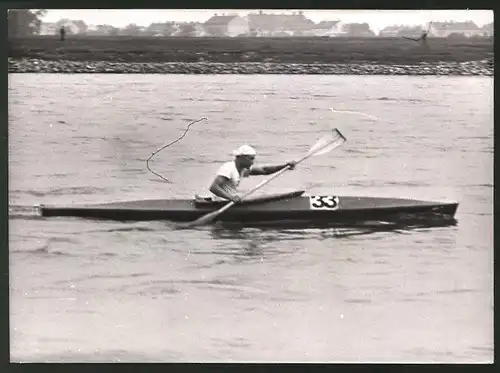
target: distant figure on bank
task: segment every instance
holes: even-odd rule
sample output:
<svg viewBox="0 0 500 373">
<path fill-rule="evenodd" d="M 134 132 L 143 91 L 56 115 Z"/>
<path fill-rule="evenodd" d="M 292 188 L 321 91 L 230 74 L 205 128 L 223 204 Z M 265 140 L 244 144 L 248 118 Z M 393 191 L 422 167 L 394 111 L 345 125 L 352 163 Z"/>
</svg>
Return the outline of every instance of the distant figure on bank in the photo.
<svg viewBox="0 0 500 373">
<path fill-rule="evenodd" d="M 63 41 L 65 40 L 65 30 L 64 26 L 61 26 L 59 32 L 60 30 L 60 40 Z"/>
</svg>

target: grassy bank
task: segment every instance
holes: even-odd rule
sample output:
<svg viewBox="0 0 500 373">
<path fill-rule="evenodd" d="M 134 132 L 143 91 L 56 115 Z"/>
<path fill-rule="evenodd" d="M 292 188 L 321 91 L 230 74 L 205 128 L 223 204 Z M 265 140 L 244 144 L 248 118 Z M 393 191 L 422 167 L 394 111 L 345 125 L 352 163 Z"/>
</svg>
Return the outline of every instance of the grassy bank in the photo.
<svg viewBox="0 0 500 373">
<path fill-rule="evenodd" d="M 216 38 L 178 38 L 142 37 L 90 37 L 69 35 L 64 43 L 54 36 L 41 36 L 30 38 L 8 39 L 8 56 L 14 58 L 34 58 L 48 60 L 94 61 L 139 62 L 265 62 L 298 63 L 357 63 L 368 62 L 382 64 L 415 64 L 423 62 L 434 63 L 439 61 L 452 62 L 477 61 L 493 57 L 493 39 L 458 39 L 430 38 L 427 42 L 428 48 L 413 41 L 397 38 Z"/>
</svg>

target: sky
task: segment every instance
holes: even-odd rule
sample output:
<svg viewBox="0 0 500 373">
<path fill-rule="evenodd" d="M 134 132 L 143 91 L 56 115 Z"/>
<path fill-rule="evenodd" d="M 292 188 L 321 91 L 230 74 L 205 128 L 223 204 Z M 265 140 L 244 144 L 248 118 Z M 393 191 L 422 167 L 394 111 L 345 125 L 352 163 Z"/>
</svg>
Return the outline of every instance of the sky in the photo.
<svg viewBox="0 0 500 373">
<path fill-rule="evenodd" d="M 431 21 L 473 21 L 480 27 L 493 21 L 493 10 L 487 10 L 311 10 L 303 10 L 305 16 L 315 22 L 326 20 L 340 20 L 344 22 L 368 23 L 373 31 L 378 32 L 386 26 L 403 24 L 408 25 L 418 25 L 425 26 Z M 141 26 L 147 26 L 153 22 L 184 21 L 204 22 L 216 13 L 236 13 L 243 16 L 251 12 L 256 12 L 256 9 L 244 10 L 219 9 L 197 10 L 191 9 L 183 10 L 179 9 L 171 10 L 160 9 L 156 10 L 152 9 L 99 9 L 95 10 L 89 9 L 49 9 L 42 22 L 56 22 L 64 17 L 73 20 L 81 20 L 89 25 L 108 24 L 117 27 L 123 27 L 131 23 Z M 300 11 L 299 9 L 287 10 L 273 10 L 265 9 L 263 13 L 284 13 L 289 14 Z"/>
</svg>

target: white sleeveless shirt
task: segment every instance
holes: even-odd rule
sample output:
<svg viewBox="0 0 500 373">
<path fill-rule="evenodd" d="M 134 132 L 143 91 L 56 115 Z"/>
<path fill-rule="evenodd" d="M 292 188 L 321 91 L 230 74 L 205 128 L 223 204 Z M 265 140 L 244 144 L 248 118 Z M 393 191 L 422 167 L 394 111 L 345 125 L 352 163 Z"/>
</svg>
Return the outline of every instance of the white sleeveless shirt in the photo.
<svg viewBox="0 0 500 373">
<path fill-rule="evenodd" d="M 242 174 L 239 173 L 237 169 L 234 161 L 230 161 L 223 164 L 219 169 L 216 175 L 220 175 L 229 179 L 229 185 L 232 190 L 231 192 L 236 192 L 237 188 L 240 183 L 241 177 L 249 177 L 249 170 L 247 169 L 242 170 Z M 212 193 L 210 193 L 211 197 L 215 199 L 220 199 L 220 197 L 216 196 Z"/>
</svg>

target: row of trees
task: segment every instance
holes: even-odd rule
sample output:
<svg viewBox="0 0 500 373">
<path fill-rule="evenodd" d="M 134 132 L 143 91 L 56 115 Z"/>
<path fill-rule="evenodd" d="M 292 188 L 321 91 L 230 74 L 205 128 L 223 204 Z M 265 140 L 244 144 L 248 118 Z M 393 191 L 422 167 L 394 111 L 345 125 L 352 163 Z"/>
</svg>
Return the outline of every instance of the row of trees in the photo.
<svg viewBox="0 0 500 373">
<path fill-rule="evenodd" d="M 196 27 L 194 22 L 189 23 L 185 22 L 185 23 L 166 22 L 164 23 L 154 23 L 146 27 L 141 27 L 134 24 L 130 24 L 122 28 L 116 29 L 116 35 L 139 36 L 141 35 L 146 36 L 153 36 L 159 34 L 166 36 L 196 36 Z"/>
<path fill-rule="evenodd" d="M 154 23 L 147 27 L 142 27 L 135 24 L 129 24 L 122 28 L 115 27 L 110 25 L 97 25 L 90 28 L 88 26 L 84 21 L 78 20 L 75 21 L 66 19 L 61 19 L 55 23 L 55 28 L 54 32 L 58 33 L 60 27 L 64 26 L 68 35 L 76 34 L 81 35 L 106 36 L 106 35 L 113 36 L 121 35 L 126 36 L 154 36 L 158 34 L 165 36 L 196 36 L 196 27 L 194 22 L 190 23 L 177 23 L 173 22 L 159 23 Z"/>
<path fill-rule="evenodd" d="M 46 10 L 42 9 L 9 9 L 8 12 L 8 35 L 12 37 L 24 37 L 34 35 L 39 33 L 41 25 L 41 18 L 46 14 Z"/>
</svg>

